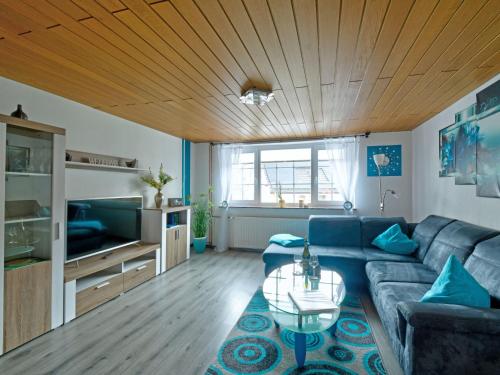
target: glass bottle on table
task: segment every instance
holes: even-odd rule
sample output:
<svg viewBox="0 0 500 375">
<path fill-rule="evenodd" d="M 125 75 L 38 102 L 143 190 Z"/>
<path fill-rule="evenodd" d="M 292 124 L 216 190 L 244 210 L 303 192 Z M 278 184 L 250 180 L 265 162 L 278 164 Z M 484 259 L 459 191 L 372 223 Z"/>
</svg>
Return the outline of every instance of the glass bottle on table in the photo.
<svg viewBox="0 0 500 375">
<path fill-rule="evenodd" d="M 302 256 L 302 261 L 303 271 L 305 275 L 307 275 L 309 270 L 310 256 L 309 245 L 306 237 L 304 240 L 304 248 Z"/>
</svg>

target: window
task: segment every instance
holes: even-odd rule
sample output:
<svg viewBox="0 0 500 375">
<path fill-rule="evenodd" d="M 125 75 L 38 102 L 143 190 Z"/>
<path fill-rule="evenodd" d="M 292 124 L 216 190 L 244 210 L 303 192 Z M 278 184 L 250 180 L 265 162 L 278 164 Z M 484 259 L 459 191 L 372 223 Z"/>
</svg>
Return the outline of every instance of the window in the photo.
<svg viewBox="0 0 500 375">
<path fill-rule="evenodd" d="M 239 164 L 232 164 L 231 187 L 231 201 L 254 201 L 255 197 L 255 193 L 254 189 L 255 183 L 254 173 L 255 155 L 254 153 L 242 152 L 239 158 Z"/>
<path fill-rule="evenodd" d="M 328 156 L 327 150 L 318 150 L 318 196 L 317 198 L 319 202 L 341 202 L 342 198 L 335 186 L 333 174 Z"/>
<path fill-rule="evenodd" d="M 280 190 L 284 200 L 289 203 L 293 203 L 298 204 L 301 199 L 306 203 L 311 203 L 311 148 L 306 148 L 302 149 L 292 149 L 262 150 L 260 156 L 260 169 L 261 173 L 260 188 L 261 203 L 274 203 L 278 201 L 278 197 Z"/>
<path fill-rule="evenodd" d="M 262 145 L 252 145 L 244 146 L 238 162 L 232 166 L 231 189 L 231 204 L 249 206 L 277 206 L 278 200 L 279 191 L 288 206 L 298 206 L 301 200 L 314 207 L 321 206 L 339 206 L 343 203 L 340 195 L 337 190 L 328 158 L 328 154 L 324 149 L 323 142 L 311 142 L 309 143 L 289 143 Z"/>
</svg>

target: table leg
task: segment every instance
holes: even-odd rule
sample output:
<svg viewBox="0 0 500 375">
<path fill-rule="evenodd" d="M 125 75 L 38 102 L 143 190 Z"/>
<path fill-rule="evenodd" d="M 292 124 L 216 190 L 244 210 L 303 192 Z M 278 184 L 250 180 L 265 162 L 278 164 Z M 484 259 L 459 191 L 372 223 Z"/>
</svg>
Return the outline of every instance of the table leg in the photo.
<svg viewBox="0 0 500 375">
<path fill-rule="evenodd" d="M 305 362 L 306 354 L 306 334 L 302 333 L 295 332 L 295 355 L 297 364 L 299 368 L 303 367 Z"/>
<path fill-rule="evenodd" d="M 336 334 L 337 328 L 337 321 L 334 325 L 329 328 L 329 331 L 332 336 Z"/>
<path fill-rule="evenodd" d="M 279 323 L 275 320 L 274 321 L 275 326 L 278 330 L 280 327 Z"/>
</svg>

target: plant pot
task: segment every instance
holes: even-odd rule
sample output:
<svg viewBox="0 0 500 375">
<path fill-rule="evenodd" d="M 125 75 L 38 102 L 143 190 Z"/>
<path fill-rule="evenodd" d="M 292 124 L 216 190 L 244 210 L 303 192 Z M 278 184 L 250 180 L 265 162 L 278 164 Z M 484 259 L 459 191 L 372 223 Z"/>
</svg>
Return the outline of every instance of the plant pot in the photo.
<svg viewBox="0 0 500 375">
<path fill-rule="evenodd" d="M 285 200 L 281 199 L 280 201 L 279 199 L 279 208 L 285 208 L 286 204 Z"/>
<path fill-rule="evenodd" d="M 162 193 L 160 192 L 162 191 L 158 191 L 156 195 L 155 196 L 155 202 L 156 208 L 161 208 L 163 204 L 164 198 Z"/>
<path fill-rule="evenodd" d="M 194 248 L 197 253 L 203 253 L 205 250 L 207 241 L 207 237 L 206 236 L 204 237 L 193 238 L 193 244 Z"/>
</svg>

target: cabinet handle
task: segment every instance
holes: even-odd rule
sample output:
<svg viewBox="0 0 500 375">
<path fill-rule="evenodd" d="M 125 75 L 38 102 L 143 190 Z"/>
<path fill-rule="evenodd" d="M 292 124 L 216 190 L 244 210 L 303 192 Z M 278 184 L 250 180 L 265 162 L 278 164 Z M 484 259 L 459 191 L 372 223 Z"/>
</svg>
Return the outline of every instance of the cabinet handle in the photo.
<svg viewBox="0 0 500 375">
<path fill-rule="evenodd" d="M 110 284 L 109 280 L 108 282 L 105 282 L 101 284 L 96 286 L 95 289 L 97 289 L 95 290 L 100 289 L 108 285 L 110 285 Z"/>
<path fill-rule="evenodd" d="M 148 265 L 144 265 L 140 266 L 136 268 L 136 271 L 140 271 L 148 267 L 146 266 Z"/>
<path fill-rule="evenodd" d="M 59 240 L 60 238 L 60 222 L 56 222 L 58 223 L 55 223 L 54 234 L 54 238 L 55 240 Z"/>
</svg>

